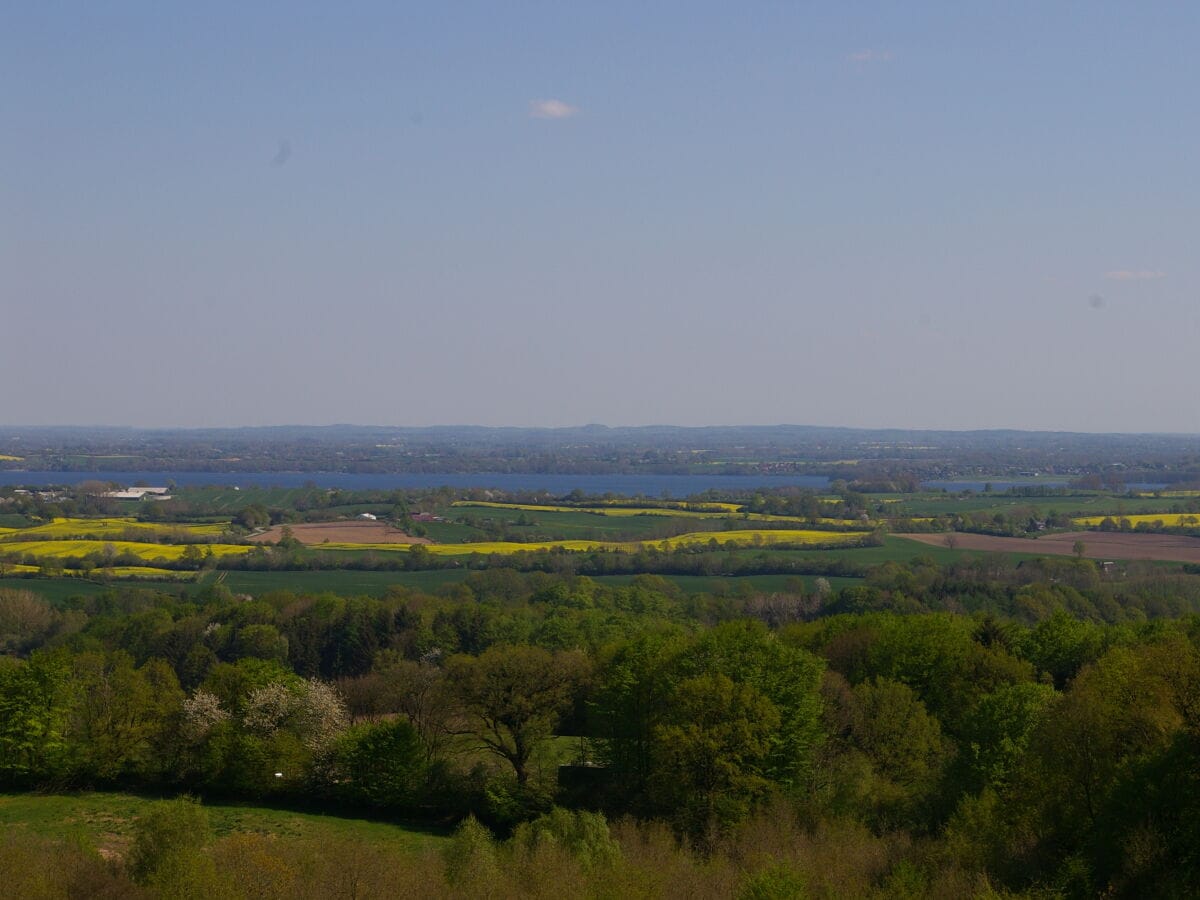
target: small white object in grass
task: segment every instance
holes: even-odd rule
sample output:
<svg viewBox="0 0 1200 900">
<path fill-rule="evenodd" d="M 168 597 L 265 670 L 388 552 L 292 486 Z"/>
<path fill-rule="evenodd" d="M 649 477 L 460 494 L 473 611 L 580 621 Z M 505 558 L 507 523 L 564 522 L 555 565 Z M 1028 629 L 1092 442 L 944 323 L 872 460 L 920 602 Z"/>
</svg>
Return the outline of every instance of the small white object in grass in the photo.
<svg viewBox="0 0 1200 900">
<path fill-rule="evenodd" d="M 275 772 L 274 774 L 276 778 L 281 778 L 283 777 L 283 773 L 281 772 Z"/>
</svg>

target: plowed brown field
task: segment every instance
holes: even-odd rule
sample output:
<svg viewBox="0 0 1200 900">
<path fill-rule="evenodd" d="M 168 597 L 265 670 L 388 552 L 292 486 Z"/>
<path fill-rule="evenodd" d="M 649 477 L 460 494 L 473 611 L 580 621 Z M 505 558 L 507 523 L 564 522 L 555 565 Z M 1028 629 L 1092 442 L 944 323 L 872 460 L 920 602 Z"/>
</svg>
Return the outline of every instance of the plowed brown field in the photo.
<svg viewBox="0 0 1200 900">
<path fill-rule="evenodd" d="M 1183 536 L 1160 534 L 1133 534 L 1113 532 L 1092 532 L 1088 531 L 1047 535 L 1034 539 L 1004 537 L 956 532 L 954 536 L 957 549 L 1049 555 L 1073 555 L 1075 541 L 1084 543 L 1084 556 L 1093 559 L 1138 559 L 1200 563 L 1200 539 Z M 946 534 L 923 533 L 896 535 L 926 544 L 942 547 L 946 546 Z"/>
<path fill-rule="evenodd" d="M 431 543 L 428 539 L 408 535 L 383 522 L 373 521 L 344 521 L 340 522 L 294 524 L 290 526 L 294 537 L 302 543 L 308 545 L 321 544 L 327 540 L 332 543 L 368 543 L 423 544 Z M 282 526 L 275 526 L 262 533 L 252 536 L 249 540 L 260 543 L 279 541 L 282 536 Z"/>
</svg>

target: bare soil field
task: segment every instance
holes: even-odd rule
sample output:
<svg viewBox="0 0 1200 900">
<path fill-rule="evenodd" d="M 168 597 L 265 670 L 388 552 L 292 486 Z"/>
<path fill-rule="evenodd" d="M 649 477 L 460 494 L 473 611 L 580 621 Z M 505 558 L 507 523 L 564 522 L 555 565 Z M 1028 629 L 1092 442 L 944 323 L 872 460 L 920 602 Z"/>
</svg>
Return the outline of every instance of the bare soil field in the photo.
<svg viewBox="0 0 1200 900">
<path fill-rule="evenodd" d="M 1084 544 L 1084 557 L 1092 559 L 1131 560 L 1136 559 L 1200 563 L 1200 540 L 1184 536 L 1160 534 L 1137 534 L 1086 531 L 1048 535 L 1033 539 L 1004 537 L 954 532 L 957 549 L 1069 556 L 1074 554 L 1073 546 L 1077 540 Z M 946 546 L 946 534 L 921 533 L 896 535 L 926 544 L 942 547 Z"/>
<path fill-rule="evenodd" d="M 426 544 L 431 542 L 426 538 L 410 536 L 383 522 L 371 521 L 343 521 L 337 522 L 295 524 L 290 526 L 294 537 L 303 544 L 310 545 L 321 544 L 327 540 L 332 543 L 371 543 Z M 277 542 L 282 536 L 282 526 L 275 526 L 248 539 L 255 543 Z"/>
</svg>

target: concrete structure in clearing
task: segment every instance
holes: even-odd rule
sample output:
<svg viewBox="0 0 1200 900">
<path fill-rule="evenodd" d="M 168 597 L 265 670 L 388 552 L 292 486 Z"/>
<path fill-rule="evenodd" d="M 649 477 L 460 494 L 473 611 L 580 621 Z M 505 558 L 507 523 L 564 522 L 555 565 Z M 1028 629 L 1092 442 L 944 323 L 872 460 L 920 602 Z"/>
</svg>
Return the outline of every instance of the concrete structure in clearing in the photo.
<svg viewBox="0 0 1200 900">
<path fill-rule="evenodd" d="M 125 499 L 140 500 L 146 498 L 157 500 L 164 500 L 171 499 L 168 487 L 134 487 L 118 491 L 112 491 L 101 494 L 102 497 L 113 499 Z"/>
</svg>

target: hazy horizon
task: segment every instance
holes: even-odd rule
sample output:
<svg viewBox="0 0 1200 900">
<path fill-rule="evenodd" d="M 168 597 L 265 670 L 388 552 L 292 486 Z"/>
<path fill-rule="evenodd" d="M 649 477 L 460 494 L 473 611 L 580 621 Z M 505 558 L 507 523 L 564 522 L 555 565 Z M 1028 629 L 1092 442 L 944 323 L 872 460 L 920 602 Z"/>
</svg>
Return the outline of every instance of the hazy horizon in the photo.
<svg viewBox="0 0 1200 900">
<path fill-rule="evenodd" d="M 566 431 L 596 429 L 618 431 L 642 429 L 687 430 L 757 429 L 764 430 L 808 429 L 816 431 L 841 430 L 869 433 L 890 431 L 924 433 L 959 433 L 1008 432 L 1038 434 L 1061 434 L 1131 436 L 1200 437 L 1200 432 L 1184 431 L 1093 431 L 992 427 L 962 428 L 929 428 L 902 426 L 848 426 L 817 423 L 707 423 L 692 425 L 658 422 L 636 425 L 593 422 L 561 425 L 498 424 L 490 425 L 463 422 L 426 425 L 339 422 L 319 423 L 286 422 L 233 425 L 226 424 L 141 426 L 124 423 L 67 423 L 42 424 L 0 423 L 0 430 L 76 430 L 183 431 L 229 431 L 259 429 L 373 429 L 407 431 L 473 429 L 545 431 Z"/>
<path fill-rule="evenodd" d="M 129 427 L 239 427 L 283 422 L 558 427 L 584 422 L 756 425 L 816 421 L 827 427 L 1197 434 L 1200 418 L 1192 387 L 1200 314 L 1194 234 L 1200 233 L 1200 123 L 1188 113 L 1196 81 L 1200 7 L 1156 4 L 843 6 L 682 4 L 539 5 L 349 3 L 175 6 L 131 2 L 15 6 L 0 29 L 0 330 L 0 419 L 34 427 L 72 422 L 127 423 Z"/>
</svg>

